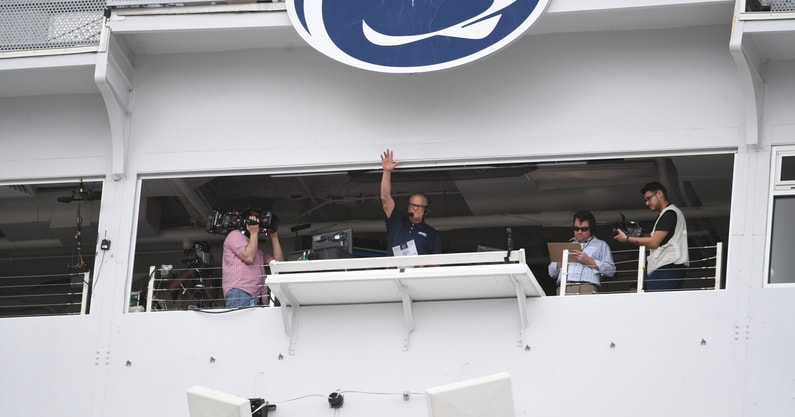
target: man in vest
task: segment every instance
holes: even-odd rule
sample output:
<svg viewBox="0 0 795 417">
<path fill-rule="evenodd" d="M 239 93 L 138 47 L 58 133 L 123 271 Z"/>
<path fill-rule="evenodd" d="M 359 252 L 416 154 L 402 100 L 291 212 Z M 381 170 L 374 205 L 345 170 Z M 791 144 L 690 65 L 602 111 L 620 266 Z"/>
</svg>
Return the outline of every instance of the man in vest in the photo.
<svg viewBox="0 0 795 417">
<path fill-rule="evenodd" d="M 657 182 L 650 182 L 641 189 L 646 205 L 649 209 L 660 213 L 657 219 L 649 237 L 628 237 L 623 230 L 618 229 L 615 239 L 622 242 L 638 245 L 642 245 L 649 249 L 649 254 L 647 258 L 647 277 L 645 287 L 647 291 L 671 290 L 681 288 L 683 279 L 689 262 L 686 221 L 684 215 L 680 209 L 668 201 L 667 190 L 663 185 Z"/>
</svg>

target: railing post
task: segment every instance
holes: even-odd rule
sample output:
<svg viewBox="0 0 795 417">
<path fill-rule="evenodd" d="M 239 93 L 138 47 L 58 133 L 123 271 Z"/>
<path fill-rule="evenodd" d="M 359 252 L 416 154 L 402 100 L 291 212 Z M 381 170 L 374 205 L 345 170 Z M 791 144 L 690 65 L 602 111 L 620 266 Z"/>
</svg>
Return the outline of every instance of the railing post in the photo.
<svg viewBox="0 0 795 417">
<path fill-rule="evenodd" d="M 85 315 L 87 306 L 89 285 L 89 272 L 85 272 L 83 275 L 83 284 L 81 300 L 81 304 L 80 315 Z"/>
<path fill-rule="evenodd" d="M 644 281 L 645 261 L 645 255 L 646 253 L 645 246 L 639 246 L 638 251 L 638 271 L 637 280 L 638 284 L 636 290 L 637 293 L 643 292 Z"/>
<path fill-rule="evenodd" d="M 721 287 L 722 277 L 722 266 L 723 246 L 722 242 L 716 242 L 716 255 L 715 260 L 716 258 L 715 275 L 715 284 L 714 289 L 718 291 Z"/>
<path fill-rule="evenodd" d="M 560 287 L 559 296 L 565 296 L 566 294 L 568 270 L 568 261 L 569 253 L 568 249 L 564 249 L 562 253 L 560 276 Z"/>
<path fill-rule="evenodd" d="M 154 266 L 150 266 L 149 273 L 149 279 L 147 292 L 147 296 L 146 311 L 151 313 L 152 307 L 154 287 L 154 278 L 156 267 Z"/>
</svg>

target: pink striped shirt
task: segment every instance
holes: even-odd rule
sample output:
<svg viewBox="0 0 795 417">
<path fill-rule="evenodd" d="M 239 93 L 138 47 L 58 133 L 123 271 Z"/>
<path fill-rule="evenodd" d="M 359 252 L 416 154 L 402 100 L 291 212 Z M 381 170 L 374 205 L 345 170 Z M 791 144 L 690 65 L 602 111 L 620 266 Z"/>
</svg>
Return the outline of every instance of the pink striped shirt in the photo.
<svg viewBox="0 0 795 417">
<path fill-rule="evenodd" d="M 264 265 L 272 259 L 271 254 L 266 256 L 262 250 L 258 249 L 254 260 L 251 264 L 247 264 L 238 256 L 249 242 L 249 238 L 244 235 L 241 231 L 232 231 L 227 236 L 224 242 L 222 270 L 223 275 L 222 284 L 224 295 L 232 288 L 237 288 L 246 292 L 253 296 L 259 296 L 265 294 L 265 274 Z"/>
</svg>

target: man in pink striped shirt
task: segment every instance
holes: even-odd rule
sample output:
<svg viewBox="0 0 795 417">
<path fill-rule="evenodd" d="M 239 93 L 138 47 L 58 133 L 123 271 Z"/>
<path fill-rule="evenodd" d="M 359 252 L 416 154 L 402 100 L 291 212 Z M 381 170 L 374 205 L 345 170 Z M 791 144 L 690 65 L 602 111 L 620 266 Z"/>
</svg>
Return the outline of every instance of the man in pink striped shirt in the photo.
<svg viewBox="0 0 795 417">
<path fill-rule="evenodd" d="M 224 242 L 223 253 L 223 275 L 222 284 L 227 308 L 267 304 L 267 289 L 265 285 L 265 265 L 274 259 L 281 261 L 285 260 L 278 236 L 277 231 L 261 231 L 259 223 L 259 213 L 251 210 L 248 214 L 248 219 L 253 221 L 246 225 L 244 229 L 230 231 Z M 270 237 L 274 255 L 266 254 L 259 248 L 259 237 Z"/>
</svg>

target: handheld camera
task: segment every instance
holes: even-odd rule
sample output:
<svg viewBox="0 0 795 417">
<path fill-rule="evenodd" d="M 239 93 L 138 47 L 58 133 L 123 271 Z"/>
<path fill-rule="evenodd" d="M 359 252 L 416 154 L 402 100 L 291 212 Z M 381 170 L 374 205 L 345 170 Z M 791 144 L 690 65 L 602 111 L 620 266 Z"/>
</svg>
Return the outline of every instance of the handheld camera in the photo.
<svg viewBox="0 0 795 417">
<path fill-rule="evenodd" d="M 627 220 L 623 213 L 619 212 L 621 219 L 618 223 L 613 224 L 611 231 L 613 236 L 618 235 L 618 230 L 622 230 L 628 237 L 640 237 L 642 233 L 642 227 L 635 221 Z"/>
<path fill-rule="evenodd" d="M 250 209 L 231 209 L 225 212 L 217 209 L 207 217 L 206 232 L 213 234 L 226 234 L 234 230 L 241 230 L 250 225 L 259 224 L 261 233 L 277 232 L 279 222 L 277 216 L 270 211 Z M 248 219 L 251 214 L 257 215 L 258 220 Z"/>
</svg>

